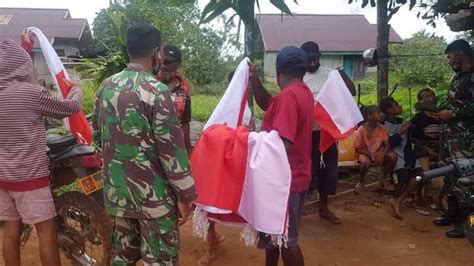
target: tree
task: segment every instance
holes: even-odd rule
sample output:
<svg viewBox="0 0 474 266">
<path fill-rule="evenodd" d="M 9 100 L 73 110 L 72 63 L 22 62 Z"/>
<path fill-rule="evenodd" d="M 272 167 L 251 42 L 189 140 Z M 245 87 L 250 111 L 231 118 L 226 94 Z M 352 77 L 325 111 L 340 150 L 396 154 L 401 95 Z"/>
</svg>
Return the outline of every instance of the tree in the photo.
<svg viewBox="0 0 474 266">
<path fill-rule="evenodd" d="M 416 33 L 402 44 L 392 44 L 390 47 L 390 67 L 392 71 L 396 73 L 399 78 L 402 85 L 409 86 L 424 86 L 437 87 L 447 82 L 452 72 L 444 57 L 444 50 L 446 47 L 446 41 L 441 37 L 434 37 L 424 31 L 421 31 Z"/>
<path fill-rule="evenodd" d="M 227 61 L 229 56 L 226 52 L 231 47 L 235 45 L 233 36 L 229 33 L 235 25 L 231 23 L 226 24 L 224 28 L 217 30 L 200 25 L 200 11 L 195 1 L 189 0 L 124 0 L 115 2 L 110 7 L 99 12 L 93 22 L 93 32 L 96 39 L 95 48 L 102 56 L 97 59 L 90 60 L 84 65 L 78 68 L 83 77 L 93 79 L 100 83 L 104 78 L 120 71 L 125 67 L 128 60 L 125 41 L 126 31 L 132 24 L 143 22 L 150 23 L 159 28 L 165 44 L 173 44 L 181 48 L 183 52 L 183 63 L 182 70 L 188 79 L 195 85 L 202 85 L 221 81 L 229 69 Z"/>
<path fill-rule="evenodd" d="M 259 9 L 259 0 L 210 0 L 202 12 L 201 21 L 203 24 L 211 21 L 229 9 L 234 10 L 235 14 L 229 18 L 229 21 L 238 16 L 245 26 L 244 33 L 244 54 L 251 59 L 253 59 L 253 38 L 255 30 L 254 24 L 255 8 L 255 4 Z M 291 15 L 292 14 L 288 6 L 286 5 L 285 0 L 269 0 L 272 4 L 284 13 Z M 292 0 L 297 4 L 297 0 Z"/>
<path fill-rule="evenodd" d="M 403 5 L 408 4 L 411 11 L 417 4 L 421 7 L 428 7 L 428 3 L 433 2 L 432 0 L 369 0 L 362 0 L 362 8 L 368 6 L 369 2 L 372 7 L 377 7 L 377 51 L 379 60 L 377 66 L 377 99 L 379 100 L 388 95 L 388 68 L 389 64 L 388 55 L 389 50 L 388 50 L 390 26 L 389 23 L 390 19 L 396 14 Z M 348 0 L 350 5 L 355 0 Z M 428 14 L 423 15 L 428 19 Z"/>
</svg>

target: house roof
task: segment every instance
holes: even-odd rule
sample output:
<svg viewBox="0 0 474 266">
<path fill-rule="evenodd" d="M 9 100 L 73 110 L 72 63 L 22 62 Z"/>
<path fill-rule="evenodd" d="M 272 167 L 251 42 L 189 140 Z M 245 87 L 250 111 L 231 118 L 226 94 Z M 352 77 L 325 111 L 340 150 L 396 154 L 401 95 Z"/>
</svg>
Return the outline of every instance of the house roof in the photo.
<svg viewBox="0 0 474 266">
<path fill-rule="evenodd" d="M 290 45 L 299 46 L 303 43 L 310 40 L 317 42 L 322 52 L 341 52 L 362 53 L 367 48 L 376 48 L 377 28 L 376 24 L 370 24 L 364 15 L 320 15 L 310 14 L 306 15 L 296 14 L 292 16 L 277 14 L 257 14 L 256 21 L 261 33 L 265 51 L 278 51 L 285 47 Z M 390 42 L 395 43 L 404 42 L 398 34 L 392 27 L 390 30 Z"/>
<path fill-rule="evenodd" d="M 0 40 L 10 38 L 16 41 L 20 40 L 21 33 L 23 29 L 32 26 L 37 27 L 42 30 L 46 37 L 52 42 L 56 39 L 71 39 L 79 41 L 91 38 L 91 34 L 88 23 L 86 19 L 79 19 L 71 18 L 70 13 L 68 9 L 52 9 L 30 8 L 4 8 L 0 7 Z"/>
</svg>

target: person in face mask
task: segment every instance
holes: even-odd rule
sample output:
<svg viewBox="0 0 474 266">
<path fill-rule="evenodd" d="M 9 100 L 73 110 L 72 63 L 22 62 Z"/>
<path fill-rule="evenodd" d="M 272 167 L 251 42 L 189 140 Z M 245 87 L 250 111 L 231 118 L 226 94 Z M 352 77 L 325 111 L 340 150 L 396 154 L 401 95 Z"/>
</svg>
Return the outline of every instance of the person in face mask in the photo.
<svg viewBox="0 0 474 266">
<path fill-rule="evenodd" d="M 314 123 L 312 137 L 312 181 L 308 193 L 311 194 L 317 189 L 320 197 L 319 206 L 319 216 L 324 219 L 336 224 L 341 224 L 340 219 L 328 209 L 328 197 L 335 194 L 338 176 L 338 152 L 336 142 L 321 156 L 319 149 L 320 129 L 318 125 Z M 304 81 L 312 91 L 315 100 L 320 91 L 327 80 L 330 72 L 334 70 L 320 65 L 320 59 L 321 55 L 318 44 L 312 41 L 307 41 L 300 47 L 306 52 L 308 59 L 307 71 L 304 77 Z M 355 95 L 355 88 L 352 82 L 342 69 L 338 69 L 340 74 L 350 91 L 352 95 Z M 323 158 L 325 167 L 321 167 L 321 158 Z"/>
<path fill-rule="evenodd" d="M 104 199 L 106 211 L 113 217 L 114 229 L 112 237 L 112 265 L 125 265 L 134 264 L 141 259 L 147 265 L 178 265 L 179 239 L 178 225 L 184 224 L 191 213 L 191 203 L 196 197 L 194 183 L 191 172 L 183 136 L 168 86 L 155 79 L 163 58 L 161 37 L 158 29 L 148 24 L 136 24 L 127 30 L 127 46 L 130 62 L 127 68 L 103 81 L 98 90 L 93 120 L 96 142 L 102 147 L 104 166 Z"/>
<path fill-rule="evenodd" d="M 447 46 L 445 52 L 449 64 L 456 74 L 451 81 L 448 94 L 448 108 L 437 113 L 438 116 L 441 121 L 447 121 L 444 127 L 440 156 L 442 160 L 448 161 L 454 158 L 465 157 L 472 158 L 474 151 L 474 67 L 472 56 L 472 49 L 467 41 L 461 39 L 453 42 Z M 467 215 L 466 210 L 460 207 L 459 202 L 453 192 L 454 184 L 458 177 L 454 176 L 447 176 L 444 181 L 448 200 L 448 208 L 447 212 L 433 222 L 436 226 L 445 226 L 454 224 L 454 228 L 446 233 L 446 236 L 452 238 L 464 238 L 464 232 L 462 226 L 466 219 Z"/>
</svg>

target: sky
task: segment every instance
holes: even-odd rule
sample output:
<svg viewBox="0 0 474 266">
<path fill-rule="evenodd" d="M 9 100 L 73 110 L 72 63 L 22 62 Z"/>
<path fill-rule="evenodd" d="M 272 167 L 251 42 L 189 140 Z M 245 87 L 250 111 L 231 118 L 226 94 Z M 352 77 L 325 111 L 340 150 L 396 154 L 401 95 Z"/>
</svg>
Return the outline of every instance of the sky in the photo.
<svg viewBox="0 0 474 266">
<path fill-rule="evenodd" d="M 86 18 L 92 24 L 95 15 L 100 9 L 105 8 L 109 5 L 109 0 L 0 0 L 0 7 L 19 7 L 42 8 L 65 8 L 69 9 L 73 18 Z M 349 5 L 347 0 L 300 0 L 298 5 L 294 4 L 292 0 L 286 1 L 293 12 L 300 14 L 364 14 L 370 23 L 376 23 L 376 12 L 375 8 L 360 8 L 361 1 L 354 1 L 355 3 Z M 457 34 L 449 30 L 443 20 L 437 22 L 437 28 L 426 25 L 424 21 L 416 17 L 416 11 L 409 11 L 408 7 L 404 7 L 391 19 L 391 25 L 399 34 L 403 39 L 408 38 L 414 33 L 423 29 L 429 32 L 444 37 L 449 41 L 453 40 Z M 267 0 L 260 0 L 261 13 L 278 13 L 278 10 Z M 204 0 L 198 0 L 200 8 L 203 8 L 208 1 Z"/>
</svg>

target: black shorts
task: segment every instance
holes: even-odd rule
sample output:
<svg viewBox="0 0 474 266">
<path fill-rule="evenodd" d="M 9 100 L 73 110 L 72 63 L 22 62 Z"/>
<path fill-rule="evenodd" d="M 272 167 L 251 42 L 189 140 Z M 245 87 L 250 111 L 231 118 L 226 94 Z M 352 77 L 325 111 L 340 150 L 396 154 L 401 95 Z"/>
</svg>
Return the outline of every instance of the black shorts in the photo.
<svg viewBox="0 0 474 266">
<path fill-rule="evenodd" d="M 299 226 L 301 221 L 302 213 L 307 192 L 291 192 L 289 197 L 288 210 L 288 239 L 287 246 L 289 247 L 298 245 L 298 236 Z M 263 249 L 269 249 L 280 248 L 271 242 L 271 237 L 263 233 L 259 233 L 258 248 Z"/>
<path fill-rule="evenodd" d="M 329 195 L 334 195 L 336 191 L 338 176 L 338 153 L 337 144 L 335 143 L 329 147 L 323 155 L 323 159 L 324 163 L 321 165 L 321 154 L 319 150 L 320 131 L 313 131 L 312 136 L 312 180 L 310 189 L 310 193 L 316 189 L 318 190 L 320 194 Z"/>
<path fill-rule="evenodd" d="M 404 183 L 408 183 L 408 181 L 417 177 L 418 176 L 422 176 L 423 172 L 422 168 L 402 168 L 395 171 L 395 173 L 398 178 L 398 182 L 404 184 Z"/>
</svg>

